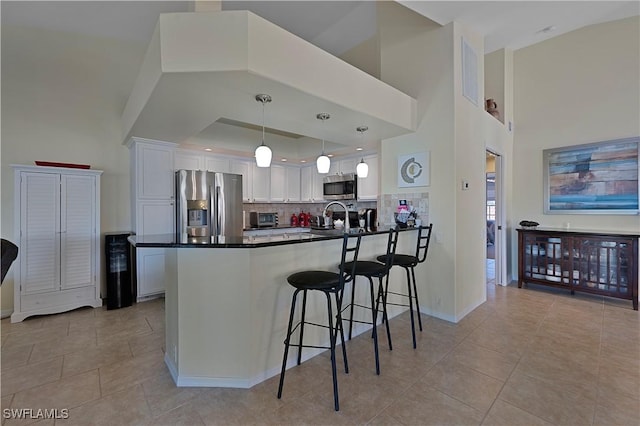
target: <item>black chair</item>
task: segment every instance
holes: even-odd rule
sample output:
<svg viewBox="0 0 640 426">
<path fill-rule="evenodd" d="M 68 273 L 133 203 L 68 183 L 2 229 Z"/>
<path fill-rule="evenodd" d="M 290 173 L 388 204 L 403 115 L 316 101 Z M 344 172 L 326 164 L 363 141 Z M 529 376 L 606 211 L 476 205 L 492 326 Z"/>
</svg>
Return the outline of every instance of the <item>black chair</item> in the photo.
<svg viewBox="0 0 640 426">
<path fill-rule="evenodd" d="M 9 269 L 13 262 L 17 258 L 18 252 L 18 247 L 11 242 L 5 239 L 1 239 L 1 274 L 0 285 L 3 281 Z"/>
<path fill-rule="evenodd" d="M 422 324 L 419 309 L 419 303 L 415 275 L 415 267 L 419 264 L 425 261 L 427 254 L 432 231 L 433 224 L 429 224 L 427 227 L 419 226 L 418 231 L 416 250 L 415 255 L 397 254 L 393 257 L 393 266 L 399 266 L 405 269 L 407 278 L 407 294 L 388 291 L 388 274 L 385 285 L 385 300 L 389 293 L 409 298 L 408 299 L 408 304 L 386 302 L 389 304 L 399 306 L 408 306 L 410 311 L 411 324 L 413 341 L 413 348 L 417 348 L 415 331 L 414 308 L 413 302 L 415 301 L 416 312 L 418 317 L 420 331 L 422 331 Z M 377 261 L 384 262 L 386 258 L 386 255 L 377 256 Z"/>
<path fill-rule="evenodd" d="M 393 264 L 393 260 L 397 245 L 398 237 L 398 229 L 390 229 L 388 234 L 387 249 L 383 263 L 376 261 L 361 261 L 359 260 L 355 262 L 354 277 L 351 287 L 351 300 L 349 304 L 343 308 L 343 312 L 350 308 L 349 323 L 349 341 L 352 337 L 353 322 L 367 324 L 373 324 L 372 337 L 374 341 L 374 349 L 376 374 L 380 375 L 377 327 L 377 314 L 379 311 L 380 300 L 382 304 L 383 321 L 386 325 L 387 337 L 390 351 L 392 348 L 392 344 L 388 321 L 386 306 L 386 299 L 382 280 L 388 273 Z M 357 276 L 364 276 L 369 280 L 370 298 L 370 306 L 355 303 L 355 285 Z M 354 306 L 371 310 L 372 319 L 371 322 L 363 321 L 354 319 Z M 373 278 L 378 278 L 378 293 L 374 297 L 374 289 Z M 352 267 L 351 263 L 347 263 L 347 270 Z"/>
<path fill-rule="evenodd" d="M 293 294 L 286 338 L 284 342 L 285 346 L 277 398 L 282 396 L 288 353 L 290 345 L 298 346 L 298 352 L 297 365 L 301 363 L 302 347 L 330 349 L 332 369 L 335 411 L 339 410 L 335 349 L 338 331 L 340 333 L 345 370 L 348 374 L 348 364 L 341 315 L 342 294 L 345 283 L 353 279 L 354 267 L 357 260 L 361 239 L 361 235 L 344 234 L 339 272 L 319 271 L 304 271 L 292 274 L 287 279 L 288 283 L 296 289 Z M 305 321 L 307 293 L 310 289 L 323 292 L 327 299 L 328 325 L 319 324 Z M 330 346 L 304 345 L 303 341 L 305 324 L 326 328 L 329 330 Z M 297 295 L 301 290 L 303 294 L 302 310 L 300 322 L 293 326 Z M 336 297 L 336 323 L 334 329 L 331 293 Z M 291 343 L 291 334 L 300 326 L 299 339 L 297 343 Z"/>
</svg>

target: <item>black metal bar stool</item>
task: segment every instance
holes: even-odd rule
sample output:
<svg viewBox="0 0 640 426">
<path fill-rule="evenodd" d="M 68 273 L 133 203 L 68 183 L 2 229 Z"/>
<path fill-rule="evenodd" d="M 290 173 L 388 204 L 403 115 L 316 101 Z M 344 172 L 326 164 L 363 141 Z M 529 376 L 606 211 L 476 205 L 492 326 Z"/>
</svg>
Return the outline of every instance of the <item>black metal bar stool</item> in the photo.
<svg viewBox="0 0 640 426">
<path fill-rule="evenodd" d="M 419 264 L 425 261 L 427 254 L 432 231 L 433 224 L 429 224 L 427 227 L 419 226 L 418 231 L 416 250 L 415 255 L 397 254 L 393 257 L 393 266 L 399 266 L 405 269 L 407 278 L 407 294 L 388 291 L 388 274 L 385 285 L 385 301 L 388 294 L 394 294 L 408 298 L 408 305 L 404 304 L 387 302 L 389 304 L 399 306 L 408 306 L 410 311 L 411 324 L 413 341 L 413 348 L 417 348 L 416 339 L 413 303 L 414 299 L 417 313 L 420 331 L 422 331 L 422 324 L 419 309 L 419 303 L 415 275 L 415 267 Z M 386 255 L 377 256 L 377 261 L 384 262 L 386 258 Z"/>
<path fill-rule="evenodd" d="M 298 353 L 297 364 L 300 366 L 302 347 L 331 349 L 331 357 L 335 411 L 339 410 L 335 349 L 338 331 L 340 333 L 345 370 L 348 374 L 348 364 L 341 315 L 342 291 L 346 282 L 352 281 L 362 235 L 354 235 L 344 234 L 339 272 L 319 271 L 303 271 L 290 275 L 286 280 L 296 289 L 293 294 L 285 344 L 282 367 L 277 397 L 281 399 L 285 375 L 288 353 L 290 345 L 298 346 Z M 323 292 L 327 299 L 328 325 L 319 324 L 305 321 L 307 290 L 317 290 Z M 326 328 L 329 330 L 330 346 L 303 345 L 304 328 L 305 324 Z M 293 327 L 297 295 L 301 290 L 303 294 L 301 320 Z M 336 301 L 336 324 L 334 329 L 331 294 L 334 294 Z M 291 335 L 299 325 L 300 329 L 299 339 L 297 343 L 291 343 Z"/>
<path fill-rule="evenodd" d="M 391 228 L 388 233 L 387 248 L 383 263 L 376 261 L 355 261 L 354 277 L 351 287 L 351 299 L 349 305 L 345 306 L 342 311 L 350 309 L 349 324 L 349 341 L 352 337 L 353 322 L 367 324 L 372 324 L 372 337 L 374 341 L 374 350 L 376 374 L 380 374 L 377 328 L 377 314 L 379 310 L 380 300 L 382 304 L 383 321 L 386 325 L 387 337 L 390 351 L 392 349 L 392 345 L 386 308 L 386 302 L 385 293 L 383 289 L 382 279 L 388 274 L 392 265 L 398 239 L 398 230 Z M 369 282 L 370 296 L 370 306 L 355 303 L 355 285 L 357 276 L 363 276 L 367 278 Z M 370 309 L 372 317 L 371 322 L 354 319 L 354 307 Z M 374 297 L 374 289 L 373 278 L 378 278 L 378 293 Z M 352 267 L 351 263 L 347 263 L 347 270 Z"/>
</svg>

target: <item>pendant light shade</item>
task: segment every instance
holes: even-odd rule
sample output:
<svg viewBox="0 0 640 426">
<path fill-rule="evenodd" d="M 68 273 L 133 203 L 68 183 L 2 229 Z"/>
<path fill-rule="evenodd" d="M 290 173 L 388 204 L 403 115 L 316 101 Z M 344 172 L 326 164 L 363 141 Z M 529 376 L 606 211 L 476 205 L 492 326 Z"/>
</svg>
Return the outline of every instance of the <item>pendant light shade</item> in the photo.
<svg viewBox="0 0 640 426">
<path fill-rule="evenodd" d="M 330 166 L 330 159 L 328 156 L 324 155 L 320 155 L 316 160 L 317 168 L 318 173 L 325 174 L 329 172 Z"/>
<path fill-rule="evenodd" d="M 256 165 L 259 167 L 270 167 L 271 162 L 272 158 L 272 152 L 270 148 L 263 144 L 256 147 L 255 153 Z"/>
<path fill-rule="evenodd" d="M 321 155 L 317 158 L 316 162 L 317 168 L 318 173 L 325 174 L 329 172 L 330 166 L 330 158 L 325 155 L 324 148 L 324 136 L 322 139 L 322 151 Z M 330 114 L 326 113 L 317 113 L 317 119 L 324 121 L 330 118 Z"/>
<path fill-rule="evenodd" d="M 358 178 L 366 178 L 368 175 L 368 171 L 369 167 L 368 167 L 367 163 L 365 163 L 363 158 L 361 158 L 361 161 L 357 164 L 356 169 L 356 173 Z M 368 130 L 368 126 L 359 126 L 356 130 L 360 133 L 360 134 L 362 138 L 363 133 Z"/>
<path fill-rule="evenodd" d="M 255 100 L 262 103 L 262 140 L 261 145 L 258 146 L 255 151 L 255 155 L 256 163 L 257 167 L 270 167 L 271 162 L 272 158 L 272 150 L 265 144 L 264 139 L 265 132 L 264 117 L 264 109 L 265 103 L 268 103 L 272 101 L 272 99 L 269 95 L 263 94 L 259 94 L 255 96 Z"/>
<path fill-rule="evenodd" d="M 363 157 L 360 162 L 357 164 L 356 169 L 356 173 L 358 178 L 366 178 L 368 175 L 368 168 L 369 170 L 367 163 L 365 163 Z"/>
</svg>

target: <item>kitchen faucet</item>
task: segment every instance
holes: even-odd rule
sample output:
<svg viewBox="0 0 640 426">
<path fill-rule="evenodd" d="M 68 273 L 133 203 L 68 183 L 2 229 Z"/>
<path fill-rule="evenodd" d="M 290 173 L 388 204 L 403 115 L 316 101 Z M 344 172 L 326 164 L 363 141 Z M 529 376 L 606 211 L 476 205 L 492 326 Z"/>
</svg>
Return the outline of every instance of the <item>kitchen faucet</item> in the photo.
<svg viewBox="0 0 640 426">
<path fill-rule="evenodd" d="M 326 205 L 323 212 L 323 216 L 326 216 L 327 211 L 330 206 L 334 204 L 340 205 L 344 210 L 345 211 L 344 230 L 345 233 L 349 233 L 349 212 L 345 204 L 339 201 L 332 201 Z"/>
</svg>

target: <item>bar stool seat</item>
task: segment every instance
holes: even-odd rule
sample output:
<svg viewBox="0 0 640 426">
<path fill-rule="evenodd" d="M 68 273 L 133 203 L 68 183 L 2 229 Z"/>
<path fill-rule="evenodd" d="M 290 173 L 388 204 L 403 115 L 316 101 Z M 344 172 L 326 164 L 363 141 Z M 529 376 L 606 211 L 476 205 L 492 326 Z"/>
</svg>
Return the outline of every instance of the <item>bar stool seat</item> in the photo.
<svg viewBox="0 0 640 426">
<path fill-rule="evenodd" d="M 290 345 L 298 347 L 297 365 L 301 364 L 302 347 L 330 349 L 335 411 L 339 411 L 339 403 L 335 354 L 337 335 L 340 334 L 345 373 L 349 372 L 341 315 L 342 294 L 345 283 L 353 279 L 353 266 L 357 258 L 361 239 L 361 235 L 353 236 L 344 233 L 343 240 L 341 260 L 338 273 L 329 271 L 314 270 L 297 272 L 287 277 L 288 283 L 295 288 L 292 298 L 290 313 L 286 337 L 284 343 L 285 347 L 284 352 L 277 397 L 281 398 L 283 389 L 288 353 Z M 307 295 L 308 291 L 320 291 L 326 295 L 328 320 L 328 324 L 318 324 L 305 320 Z M 329 330 L 329 346 L 324 346 L 304 344 L 304 330 L 305 324 L 325 328 Z M 301 291 L 303 295 L 302 308 L 300 320 L 294 327 L 293 323 L 295 314 L 297 296 Z M 333 323 L 332 293 L 335 297 L 336 309 L 335 328 Z M 292 335 L 299 326 L 298 342 L 291 342 Z M 352 254 L 347 268 L 347 254 Z M 350 239 L 355 240 L 355 244 L 349 244 Z"/>
<path fill-rule="evenodd" d="M 331 289 L 339 285 L 340 281 L 340 274 L 327 271 L 313 271 L 304 271 L 292 274 L 287 279 L 288 283 L 296 288 L 301 289 L 316 290 Z"/>
<path fill-rule="evenodd" d="M 393 265 L 398 266 L 415 266 L 419 263 L 417 257 L 411 255 L 399 254 L 395 254 L 393 261 Z M 380 262 L 384 262 L 386 255 L 381 255 L 376 258 Z"/>
<path fill-rule="evenodd" d="M 386 281 L 384 293 L 384 300 L 386 301 L 388 294 L 392 294 L 408 298 L 408 304 L 387 302 L 387 304 L 398 306 L 405 306 L 409 307 L 413 340 L 413 349 L 417 347 L 416 340 L 414 314 L 414 300 L 416 313 L 418 317 L 419 328 L 422 332 L 422 324 L 419 309 L 419 304 L 417 288 L 415 276 L 415 267 L 426 260 L 433 224 L 429 224 L 426 228 L 422 226 L 418 227 L 418 232 L 416 248 L 416 255 L 400 254 L 394 254 L 392 261 L 392 266 L 399 266 L 405 269 L 407 278 L 407 294 L 388 291 L 388 275 Z M 376 260 L 382 262 L 388 257 L 385 255 L 379 255 Z"/>
<path fill-rule="evenodd" d="M 387 269 L 384 263 L 381 263 L 377 261 L 357 261 L 355 267 L 355 275 L 366 275 L 374 277 L 378 277 L 386 275 L 386 271 Z M 349 263 L 346 264 L 348 269 L 350 267 Z M 386 256 L 379 256 L 384 259 Z"/>
</svg>

